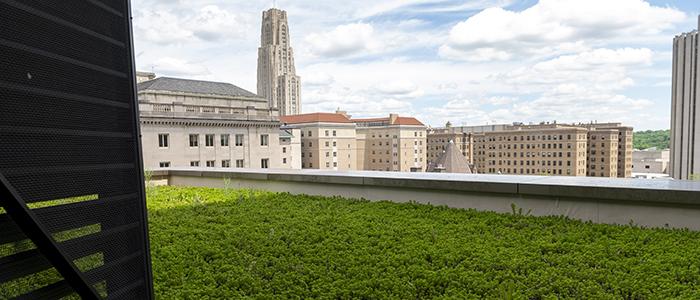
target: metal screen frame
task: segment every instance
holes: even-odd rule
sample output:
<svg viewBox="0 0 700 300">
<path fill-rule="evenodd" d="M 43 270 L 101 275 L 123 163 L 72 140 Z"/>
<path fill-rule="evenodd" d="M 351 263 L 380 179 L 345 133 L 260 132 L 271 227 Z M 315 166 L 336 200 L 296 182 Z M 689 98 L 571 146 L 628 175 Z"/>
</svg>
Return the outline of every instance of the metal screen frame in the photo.
<svg viewBox="0 0 700 300">
<path fill-rule="evenodd" d="M 12 10 L 37 17 L 22 20 L 28 34 L 39 29 L 39 24 L 34 28 L 32 21 L 48 23 L 54 22 L 60 25 L 68 25 L 87 35 L 77 34 L 74 40 L 78 44 L 68 44 L 65 48 L 41 45 L 32 47 L 32 41 L 15 40 L 0 34 L 0 55 L 18 51 L 32 52 L 26 57 L 34 56 L 59 60 L 61 63 L 90 68 L 107 73 L 111 72 L 125 75 L 129 90 L 124 92 L 127 99 L 122 99 L 128 107 L 128 123 L 126 118 L 122 120 L 131 126 L 131 136 L 126 138 L 131 146 L 130 154 L 122 153 L 131 158 L 126 167 L 119 166 L 133 178 L 127 182 L 135 181 L 128 197 L 124 196 L 117 200 L 127 202 L 132 212 L 138 211 L 138 215 L 128 215 L 130 217 L 94 219 L 100 221 L 100 226 L 116 226 L 112 229 L 100 229 L 96 236 L 84 240 L 102 243 L 98 246 L 86 247 L 94 250 L 82 250 L 81 255 L 94 254 L 101 250 L 103 265 L 93 269 L 81 271 L 75 262 L 75 254 L 71 257 L 66 249 L 54 236 L 58 230 L 52 231 L 41 219 L 49 211 L 54 209 L 54 217 L 66 212 L 70 209 L 78 206 L 61 205 L 40 209 L 30 209 L 28 202 L 40 202 L 45 200 L 30 199 L 33 201 L 26 201 L 22 195 L 27 193 L 28 186 L 33 184 L 41 186 L 42 182 L 28 183 L 25 178 L 19 188 L 13 186 L 13 179 L 3 172 L 4 161 L 0 160 L 0 207 L 4 207 L 8 218 L 0 214 L 0 233 L 9 232 L 9 236 L 4 238 L 0 236 L 0 247 L 5 242 L 19 241 L 25 238 L 31 241 L 36 249 L 5 256 L 0 255 L 0 266 L 15 266 L 11 269 L 27 267 L 29 276 L 52 266 L 64 280 L 34 289 L 23 295 L 19 295 L 17 299 L 50 298 L 59 298 L 74 292 L 84 299 L 128 299 L 136 297 L 129 293 L 139 287 L 138 299 L 154 299 L 151 263 L 145 188 L 145 180 L 142 151 L 138 105 L 131 7 L 130 0 L 66 0 L 55 2 L 44 2 L 40 0 L 0 0 L 0 9 Z M 108 28 L 119 35 L 123 35 L 123 52 L 114 52 L 113 57 L 104 58 L 109 63 L 112 59 L 114 66 L 105 67 L 83 62 L 81 58 L 61 55 L 65 53 L 74 54 L 79 51 L 74 49 L 80 46 L 80 37 L 86 37 L 85 43 L 89 43 L 89 36 L 100 35 L 99 30 L 91 31 L 91 27 L 84 24 L 92 24 L 103 29 Z M 109 246 L 114 246 L 114 236 L 111 241 L 105 231 L 111 234 L 128 232 L 125 230 L 138 230 L 140 237 L 138 244 L 131 244 L 123 249 L 139 249 L 137 253 L 128 256 L 109 250 Z M 28 97 L 32 95 L 34 86 L 29 83 L 4 82 L 4 77 L 0 76 L 0 101 L 9 94 L 15 93 Z M 90 16 L 76 9 L 81 5 L 120 17 L 122 25 L 108 20 L 94 20 L 81 22 L 80 18 L 88 19 Z M 89 205 L 97 207 L 102 206 L 119 209 L 115 204 L 114 197 L 98 195 Z M 138 280 L 124 286 L 118 278 L 119 274 L 115 274 L 114 270 L 134 273 Z M 46 89 L 49 98 L 59 99 L 67 91 Z M 94 278 L 103 278 L 105 289 L 101 295 L 95 287 Z M 0 284 L 18 277 L 0 270 Z M 3 130 L 8 130 L 1 125 L 12 128 L 14 124 L 0 124 L 0 138 L 4 136 Z M 61 165 L 64 169 L 87 167 L 84 165 Z M 8 98 L 8 105 L 18 107 L 16 99 Z M 56 40 L 52 41 L 45 38 L 41 42 L 60 44 L 62 41 Z M 8 57 L 0 58 L 0 67 L 9 61 Z M 7 29 L 7 23 L 0 23 L 0 30 Z M 59 52 L 55 53 L 43 49 L 53 47 Z M 61 228 L 76 229 L 63 223 Z M 0 102 L 0 118 L 2 116 L 3 102 Z M 10 69 L 22 63 L 8 64 Z M 121 264 L 130 263 L 131 269 Z M 75 91 L 75 95 L 81 96 L 81 91 Z M 71 67 L 60 71 L 69 72 Z M 66 16 L 76 22 L 67 21 Z M 104 161 L 105 165 L 115 162 Z M 73 248 L 80 248 L 80 245 L 73 245 Z M 81 218 L 74 213 L 73 218 Z M 127 240 L 122 243 L 137 242 Z M 31 251 L 32 255 L 22 255 Z M 138 266 L 137 270 L 133 270 L 134 265 Z M 70 222 L 70 220 L 61 220 L 61 222 Z M 120 225 L 128 221 L 133 223 Z M 79 81 L 71 84 L 80 85 Z M 104 35 L 108 40 L 110 35 Z M 26 74 L 31 80 L 31 74 Z M 114 151 L 124 151 L 120 148 Z M 54 161 L 61 161 L 59 157 Z M 61 152 L 54 155 L 60 156 Z M 42 215 L 35 212 L 41 211 Z M 124 208 L 127 204 L 122 203 Z M 76 119 L 81 117 L 76 115 Z M 122 229 L 128 225 L 127 229 Z"/>
</svg>

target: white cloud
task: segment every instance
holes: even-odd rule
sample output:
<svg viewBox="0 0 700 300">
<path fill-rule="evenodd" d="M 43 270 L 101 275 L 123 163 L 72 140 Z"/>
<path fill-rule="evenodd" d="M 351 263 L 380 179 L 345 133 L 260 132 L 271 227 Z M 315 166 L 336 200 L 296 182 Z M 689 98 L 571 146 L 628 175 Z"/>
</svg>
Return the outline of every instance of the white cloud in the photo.
<svg viewBox="0 0 700 300">
<path fill-rule="evenodd" d="M 156 72 L 161 75 L 173 76 L 192 77 L 202 76 L 211 74 L 208 68 L 202 64 L 190 62 L 185 60 L 169 57 L 164 57 L 155 61 L 152 65 L 152 69 Z"/>
<path fill-rule="evenodd" d="M 320 33 L 315 33 L 308 35 L 305 39 L 313 55 L 328 57 L 342 57 L 364 52 L 373 52 L 379 50 L 381 45 L 375 35 L 373 26 L 366 23 L 352 23 L 338 26 L 330 32 Z"/>
<path fill-rule="evenodd" d="M 305 74 L 305 75 L 302 81 L 302 85 L 315 86 L 326 86 L 331 84 L 335 82 L 334 77 L 328 73 L 324 72 L 312 72 Z"/>
<path fill-rule="evenodd" d="M 374 89 L 379 92 L 386 95 L 390 95 L 395 97 L 406 98 L 414 98 L 422 96 L 425 92 L 416 85 L 416 84 L 409 80 L 394 80 L 392 81 L 386 82 L 376 85 L 375 85 Z"/>
<path fill-rule="evenodd" d="M 673 8 L 653 6 L 642 0 L 540 0 L 537 4 L 520 12 L 511 11 L 496 7 L 486 9 L 453 27 L 449 36 L 449 41 L 441 47 L 440 54 L 444 57 L 452 59 L 479 60 L 502 60 L 516 57 L 546 56 L 570 51 L 577 52 L 571 45 L 597 44 L 617 38 L 618 42 L 641 35 L 645 36 L 656 35 L 678 23 L 684 21 L 686 17 L 684 13 Z"/>
<path fill-rule="evenodd" d="M 241 17 L 216 5 L 206 5 L 195 11 L 177 10 L 170 10 L 159 8 L 144 8 L 135 10 L 134 21 L 135 34 L 140 40 L 164 45 L 203 41 L 213 42 L 232 39 L 241 37 L 250 27 Z"/>
</svg>

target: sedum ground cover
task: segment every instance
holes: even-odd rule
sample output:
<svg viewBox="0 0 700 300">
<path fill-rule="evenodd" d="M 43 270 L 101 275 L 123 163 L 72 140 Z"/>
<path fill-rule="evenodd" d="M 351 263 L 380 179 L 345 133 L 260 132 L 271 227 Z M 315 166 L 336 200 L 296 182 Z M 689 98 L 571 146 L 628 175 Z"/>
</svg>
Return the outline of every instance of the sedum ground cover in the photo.
<svg viewBox="0 0 700 300">
<path fill-rule="evenodd" d="M 313 298 L 414 299 L 438 298 L 453 299 L 485 298 L 518 299 L 700 299 L 700 233 L 681 230 L 646 229 L 629 226 L 596 225 L 555 217 L 532 217 L 519 214 L 501 214 L 452 209 L 412 203 L 400 204 L 271 193 L 257 191 L 199 188 L 160 187 L 150 189 L 148 201 L 155 289 L 159 299 Z"/>
</svg>

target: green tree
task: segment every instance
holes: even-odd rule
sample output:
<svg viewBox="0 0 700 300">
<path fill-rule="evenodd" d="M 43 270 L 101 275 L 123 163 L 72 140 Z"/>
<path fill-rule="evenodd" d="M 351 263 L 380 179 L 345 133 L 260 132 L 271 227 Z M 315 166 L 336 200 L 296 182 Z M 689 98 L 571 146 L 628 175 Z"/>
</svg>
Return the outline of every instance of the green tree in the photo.
<svg viewBox="0 0 700 300">
<path fill-rule="evenodd" d="M 659 149 L 666 149 L 670 148 L 670 130 L 646 130 L 648 131 L 634 132 L 634 149 L 645 149 L 655 147 Z"/>
</svg>

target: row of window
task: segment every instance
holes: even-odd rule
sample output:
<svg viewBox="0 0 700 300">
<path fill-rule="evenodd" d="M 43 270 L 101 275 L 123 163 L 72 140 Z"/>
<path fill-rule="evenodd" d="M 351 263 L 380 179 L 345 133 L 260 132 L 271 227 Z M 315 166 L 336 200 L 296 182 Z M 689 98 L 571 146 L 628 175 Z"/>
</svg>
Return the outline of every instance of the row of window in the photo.
<svg viewBox="0 0 700 300">
<path fill-rule="evenodd" d="M 325 136 L 327 137 L 331 136 L 331 132 L 329 130 L 325 130 Z M 308 131 L 306 137 L 313 137 L 313 133 L 312 131 Z M 335 130 L 332 131 L 332 136 L 335 137 L 337 136 L 337 131 Z M 301 137 L 305 137 L 304 131 L 301 131 Z"/>
<path fill-rule="evenodd" d="M 553 140 L 564 140 L 564 135 L 530 135 L 526 136 L 498 136 L 498 138 L 492 136 L 490 137 L 486 137 L 478 138 L 477 141 L 483 142 L 490 141 L 488 142 L 503 141 L 520 141 Z M 577 139 L 582 139 L 586 138 L 586 135 L 577 135 Z M 566 138 L 568 140 L 572 140 L 572 135 L 567 133 Z"/>
<path fill-rule="evenodd" d="M 510 174 L 533 175 L 564 175 L 564 173 L 567 175 L 572 175 L 571 169 L 566 169 L 565 172 L 561 169 L 527 169 L 523 168 L 519 169 L 512 169 L 508 168 L 506 169 L 498 168 L 500 169 L 493 168 L 489 168 L 488 171 L 490 173 L 500 173 Z M 578 170 L 579 173 L 584 173 L 583 170 Z"/>
<path fill-rule="evenodd" d="M 158 135 L 158 144 L 160 148 L 169 148 L 170 143 L 169 134 L 163 133 Z M 200 141 L 199 134 L 189 134 L 189 147 L 199 147 Z M 214 147 L 215 143 L 215 134 L 204 134 L 205 147 Z M 219 139 L 221 147 L 229 147 L 230 143 L 230 134 L 221 134 Z M 235 134 L 235 146 L 238 147 L 244 146 L 245 135 L 241 134 Z M 260 146 L 269 146 L 269 134 L 261 134 L 260 137 Z"/>
<path fill-rule="evenodd" d="M 231 160 L 222 160 L 220 164 L 221 168 L 231 168 Z M 235 160 L 236 168 L 244 168 L 245 161 L 243 159 Z M 265 158 L 266 159 L 261 159 L 261 165 L 260 163 L 261 168 L 269 168 L 269 159 Z M 206 167 L 212 168 L 216 167 L 216 160 L 208 160 L 204 163 L 206 163 Z M 169 162 L 160 162 L 159 164 L 161 168 L 169 168 L 172 164 Z M 200 161 L 191 161 L 190 164 L 191 167 L 200 167 Z M 287 164 L 287 159 L 283 157 L 283 164 Z"/>
</svg>

